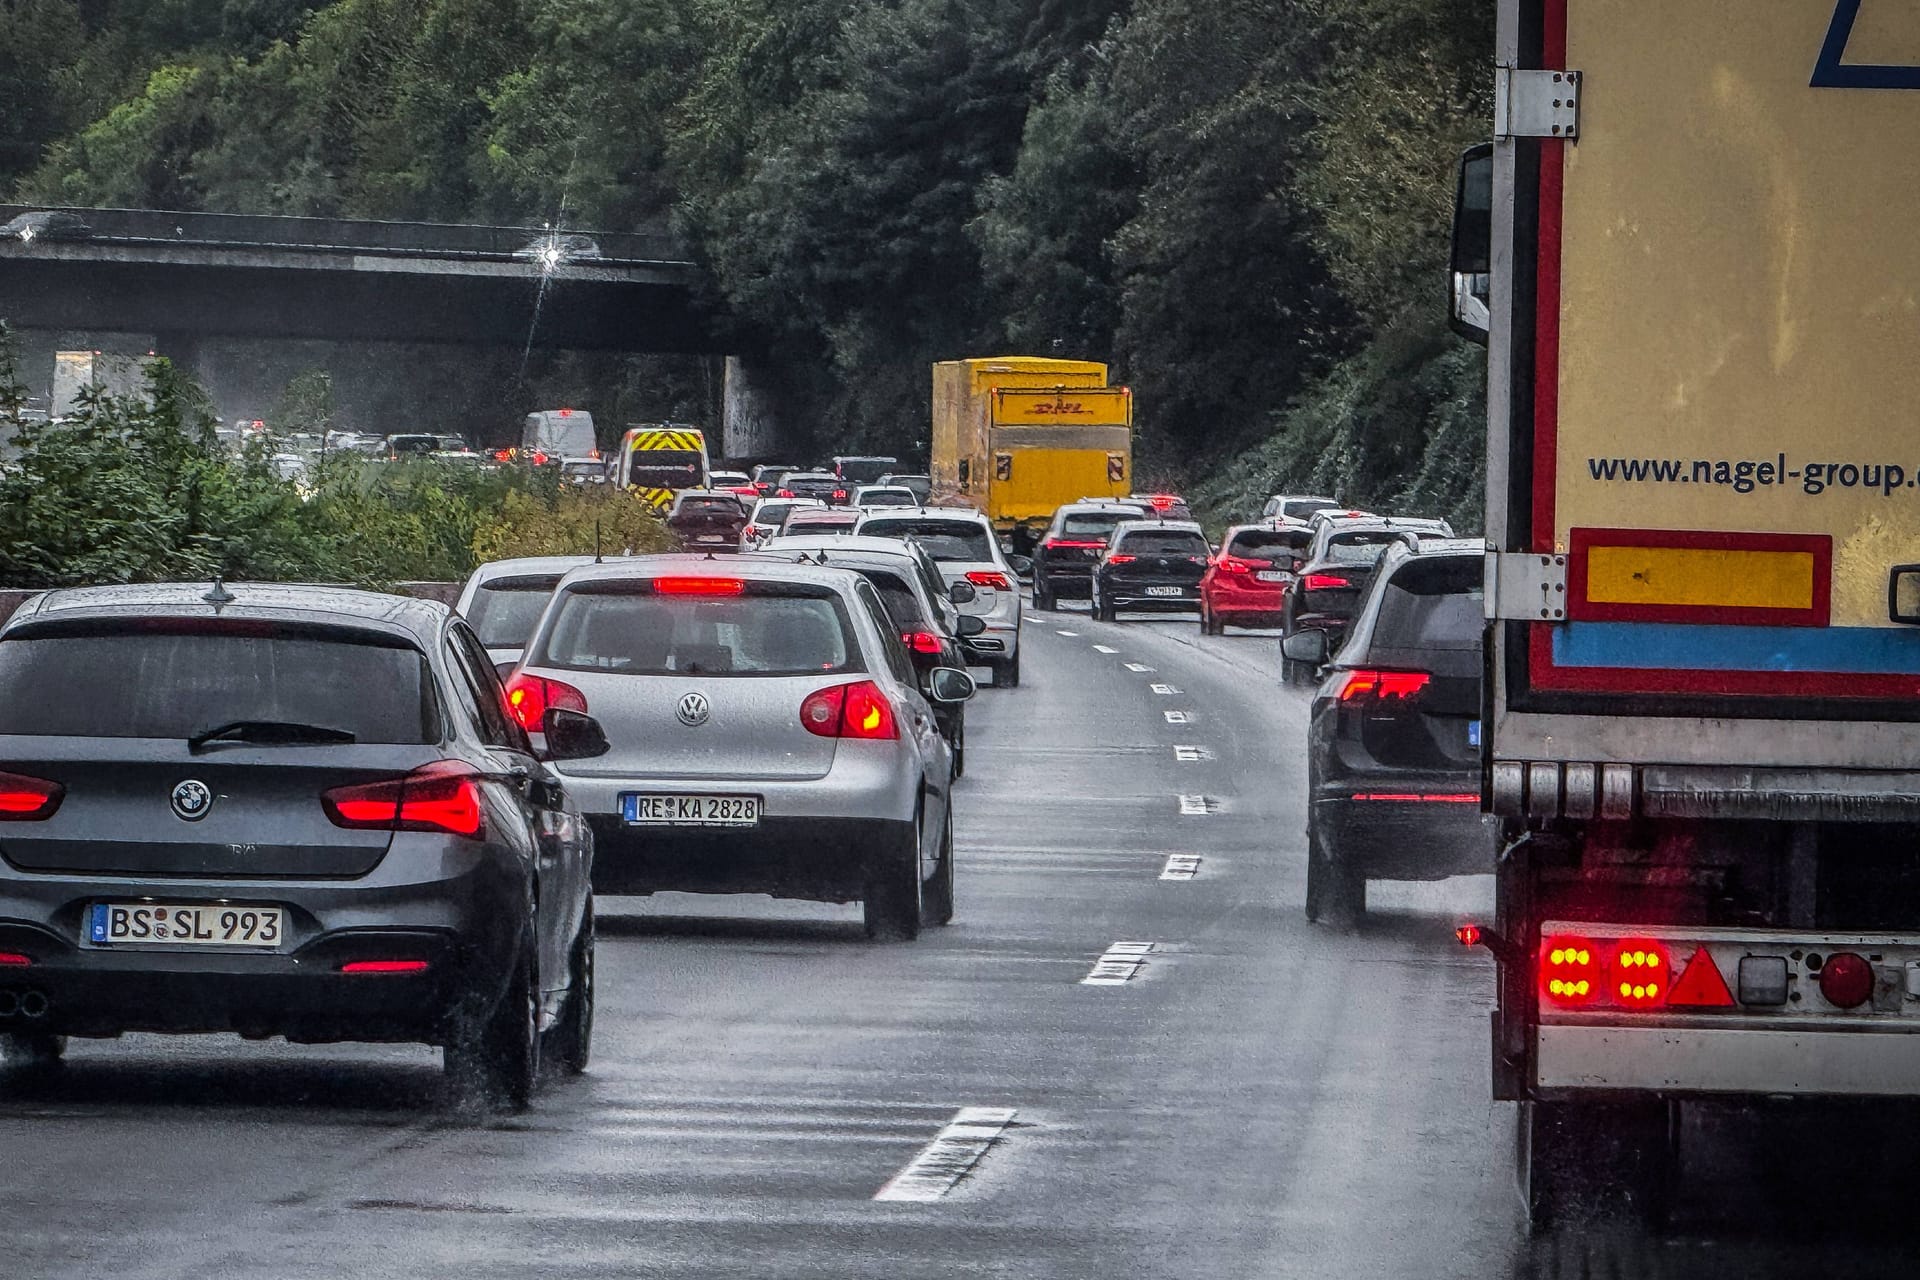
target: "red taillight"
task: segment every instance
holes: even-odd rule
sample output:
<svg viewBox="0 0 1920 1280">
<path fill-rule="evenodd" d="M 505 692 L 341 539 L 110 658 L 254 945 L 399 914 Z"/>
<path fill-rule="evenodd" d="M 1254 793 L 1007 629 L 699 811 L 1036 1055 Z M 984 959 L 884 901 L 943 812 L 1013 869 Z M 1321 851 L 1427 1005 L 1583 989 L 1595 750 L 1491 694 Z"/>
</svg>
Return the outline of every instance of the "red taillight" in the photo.
<svg viewBox="0 0 1920 1280">
<path fill-rule="evenodd" d="M 1253 572 L 1256 567 L 1254 563 L 1231 556 L 1220 556 L 1216 562 L 1217 567 L 1221 572 L 1233 574 L 1245 574 Z"/>
<path fill-rule="evenodd" d="M 1818 982 L 1822 995 L 1830 1004 L 1843 1009 L 1854 1008 L 1866 1002 L 1872 994 L 1874 982 L 1873 970 L 1866 960 L 1852 952 L 1841 952 L 1828 957 L 1820 970 Z"/>
<path fill-rule="evenodd" d="M 1325 574 L 1308 574 L 1299 581 L 1304 590 L 1310 591 L 1344 589 L 1350 588 L 1352 584 L 1350 580 L 1342 576 Z"/>
<path fill-rule="evenodd" d="M 27 967 L 33 964 L 32 958 L 26 954 L 14 952 L 0 952 L 0 967 Z"/>
<path fill-rule="evenodd" d="M 1566 1007 L 1584 1006 L 1593 1003 L 1600 993 L 1603 969 L 1599 949 L 1592 940 L 1580 937 L 1556 936 L 1542 940 L 1538 976 L 1540 997 L 1551 1003 Z"/>
<path fill-rule="evenodd" d="M 1105 541 L 1091 540 L 1048 539 L 1043 545 L 1045 549 L 1098 549 L 1106 546 Z"/>
<path fill-rule="evenodd" d="M 817 736 L 877 740 L 898 739 L 898 728 L 893 709 L 877 685 L 869 680 L 817 690 L 803 701 L 800 713 L 803 727 Z"/>
<path fill-rule="evenodd" d="M 1344 673 L 1342 685 L 1337 694 L 1340 702 L 1399 700 L 1415 698 L 1430 682 L 1432 677 L 1426 672 L 1364 670 L 1356 669 Z"/>
<path fill-rule="evenodd" d="M 1614 957 L 1610 982 L 1609 999 L 1622 1007 L 1632 1009 L 1650 1009 L 1664 1006 L 1670 993 L 1671 977 L 1670 955 L 1664 944 L 1647 939 L 1626 939 L 1620 941 Z"/>
<path fill-rule="evenodd" d="M 354 961 L 342 964 L 339 971 L 344 974 L 408 974 L 426 972 L 431 964 L 425 959 L 383 959 Z"/>
<path fill-rule="evenodd" d="M 448 760 L 426 765 L 401 778 L 335 788 L 323 793 L 323 806 L 334 825 L 352 829 L 434 831 L 477 838 L 483 830 L 483 808 L 475 771 L 463 762 Z"/>
<path fill-rule="evenodd" d="M 969 571 L 965 576 L 967 581 L 977 587 L 983 587 L 1001 590 L 1011 590 L 1011 585 L 1006 575 L 997 571 Z"/>
<path fill-rule="evenodd" d="M 745 581 L 740 579 L 695 577 L 664 577 L 654 579 L 652 585 L 656 594 L 683 596 L 738 596 L 744 593 Z"/>
<path fill-rule="evenodd" d="M 939 636 L 933 633 L 924 631 L 902 633 L 902 639 L 908 649 L 915 653 L 929 655 L 939 655 L 942 651 L 942 645 Z"/>
<path fill-rule="evenodd" d="M 1113 553 L 1108 558 L 1108 562 L 1114 564 L 1132 563 L 1136 561 L 1137 557 L 1131 554 L 1119 553 Z"/>
<path fill-rule="evenodd" d="M 833 501 L 843 501 L 848 497 L 848 492 L 843 489 L 837 489 L 832 492 Z"/>
<path fill-rule="evenodd" d="M 786 488 L 782 488 L 777 491 L 776 496 L 782 498 L 792 498 L 797 496 L 794 492 Z"/>
<path fill-rule="evenodd" d="M 29 821 L 47 819 L 57 810 L 64 796 L 65 788 L 60 783 L 7 772 L 0 772 L 0 821 Z"/>
<path fill-rule="evenodd" d="M 1456 938 L 1461 945 L 1470 948 L 1479 944 L 1483 936 L 1481 928 L 1476 924 L 1469 923 L 1458 926 L 1455 931 Z"/>
<path fill-rule="evenodd" d="M 1149 498 L 1152 507 L 1162 510 L 1172 507 L 1174 499 L 1170 496 L 1164 495 L 1154 495 Z"/>
<path fill-rule="evenodd" d="M 1696 948 L 1694 954 L 1672 987 L 1668 999 L 1668 1005 L 1702 1008 L 1732 1008 L 1736 1002 L 1724 978 L 1707 949 L 1703 946 Z"/>
<path fill-rule="evenodd" d="M 515 452 L 511 449 L 504 448 L 493 451 L 492 458 L 498 462 L 506 462 L 511 460 Z"/>
<path fill-rule="evenodd" d="M 507 681 L 505 688 L 510 711 L 521 727 L 529 732 L 541 732 L 545 713 L 550 707 L 585 713 L 588 709 L 584 696 L 578 689 L 562 682 L 516 671 Z"/>
<path fill-rule="evenodd" d="M 1437 803 L 1478 803 L 1480 799 L 1479 793 L 1355 793 L 1350 797 L 1356 802 L 1414 802 Z"/>
<path fill-rule="evenodd" d="M 536 451 L 531 456 L 531 460 L 534 465 L 545 465 L 548 461 L 548 455 L 543 452 Z"/>
</svg>

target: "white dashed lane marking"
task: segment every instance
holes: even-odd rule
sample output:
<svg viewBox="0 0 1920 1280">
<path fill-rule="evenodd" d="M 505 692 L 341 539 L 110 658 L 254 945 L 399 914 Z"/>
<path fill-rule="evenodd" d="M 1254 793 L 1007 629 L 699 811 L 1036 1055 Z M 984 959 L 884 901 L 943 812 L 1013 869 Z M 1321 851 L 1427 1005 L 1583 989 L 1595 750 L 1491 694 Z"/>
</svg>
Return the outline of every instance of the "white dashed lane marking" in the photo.
<svg viewBox="0 0 1920 1280">
<path fill-rule="evenodd" d="M 1183 794 L 1178 797 L 1180 815 L 1185 816 L 1205 816 L 1210 810 L 1208 799 L 1204 795 L 1192 794 Z"/>
<path fill-rule="evenodd" d="M 941 1200 L 970 1172 L 989 1148 L 1000 1138 L 1016 1113 L 1013 1109 L 970 1107 L 960 1109 L 936 1137 L 872 1197 L 875 1201 L 930 1202 Z"/>
<path fill-rule="evenodd" d="M 1199 762 L 1214 759 L 1214 753 L 1207 747 L 1196 745 L 1182 745 L 1173 746 L 1174 759 L 1178 762 Z"/>
<path fill-rule="evenodd" d="M 1118 650 L 1109 646 L 1098 644 L 1092 646 L 1095 651 L 1105 654 L 1116 654 Z"/>
<path fill-rule="evenodd" d="M 1088 975 L 1080 980 L 1082 985 L 1120 985 L 1129 981 L 1144 967 L 1146 955 L 1153 950 L 1155 944 L 1148 942 L 1114 942 L 1096 962 Z"/>
<path fill-rule="evenodd" d="M 1152 673 L 1155 669 L 1144 664 L 1129 662 L 1124 664 L 1125 668 L 1130 671 L 1136 673 Z"/>
<path fill-rule="evenodd" d="M 1168 857 L 1165 867 L 1158 878 L 1164 881 L 1188 881 L 1195 877 L 1202 861 L 1201 856 L 1186 854 L 1175 854 Z"/>
<path fill-rule="evenodd" d="M 1167 723 L 1175 725 L 1184 725 L 1194 723 L 1194 718 L 1191 713 L 1183 710 L 1167 710 L 1163 714 Z"/>
<path fill-rule="evenodd" d="M 1179 694 L 1180 690 L 1176 687 L 1169 684 L 1159 683 L 1150 684 L 1151 691 L 1156 695 L 1169 696 Z"/>
</svg>

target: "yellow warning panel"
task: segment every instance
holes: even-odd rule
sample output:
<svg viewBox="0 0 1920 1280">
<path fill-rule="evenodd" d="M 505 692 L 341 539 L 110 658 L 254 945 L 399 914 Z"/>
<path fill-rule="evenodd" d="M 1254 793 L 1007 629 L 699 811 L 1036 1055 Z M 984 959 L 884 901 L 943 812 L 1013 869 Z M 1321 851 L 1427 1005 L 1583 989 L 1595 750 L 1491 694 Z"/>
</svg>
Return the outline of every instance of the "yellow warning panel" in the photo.
<svg viewBox="0 0 1920 1280">
<path fill-rule="evenodd" d="M 1588 551 L 1586 600 L 1597 603 L 1788 609 L 1803 610 L 1813 607 L 1815 591 L 1815 558 L 1811 553 L 1671 547 L 1631 547 L 1597 546 Z"/>
</svg>

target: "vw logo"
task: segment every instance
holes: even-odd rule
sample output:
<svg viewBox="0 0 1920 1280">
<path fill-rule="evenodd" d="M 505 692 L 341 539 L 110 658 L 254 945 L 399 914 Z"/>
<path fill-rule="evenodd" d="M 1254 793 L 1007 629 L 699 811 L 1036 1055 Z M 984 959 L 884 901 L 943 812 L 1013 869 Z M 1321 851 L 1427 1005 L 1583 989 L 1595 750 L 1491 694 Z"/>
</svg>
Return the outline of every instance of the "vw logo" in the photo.
<svg viewBox="0 0 1920 1280">
<path fill-rule="evenodd" d="M 205 817 L 210 810 L 214 797 L 209 787 L 199 780 L 189 779 L 177 783 L 171 793 L 170 800 L 172 809 L 179 818 L 186 821 L 197 821 Z"/>
<path fill-rule="evenodd" d="M 710 714 L 710 705 L 705 695 L 697 692 L 689 692 L 679 700 L 676 711 L 678 719 L 684 724 L 690 727 L 697 727 L 707 722 Z"/>
</svg>

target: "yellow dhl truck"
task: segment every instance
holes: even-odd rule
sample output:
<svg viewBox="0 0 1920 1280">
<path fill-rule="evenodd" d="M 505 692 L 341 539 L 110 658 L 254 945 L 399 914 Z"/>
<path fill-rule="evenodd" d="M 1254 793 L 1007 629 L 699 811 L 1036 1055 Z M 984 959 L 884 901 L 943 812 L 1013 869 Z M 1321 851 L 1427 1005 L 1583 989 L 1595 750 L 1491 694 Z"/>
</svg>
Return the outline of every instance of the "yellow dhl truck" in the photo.
<svg viewBox="0 0 1920 1280">
<path fill-rule="evenodd" d="M 1855 0 L 1499 0 L 1494 140 L 1463 159 L 1453 261 L 1453 323 L 1490 343 L 1484 724 L 1472 725 L 1482 755 L 1484 802 L 1501 824 L 1494 923 L 1460 932 L 1494 951 L 1499 975 L 1491 1041 L 1494 1097 L 1518 1102 L 1518 1182 L 1535 1228 L 1616 1197 L 1660 1214 L 1689 1171 L 1680 1140 L 1687 1108 L 1745 1102 L 1755 1122 L 1836 1097 L 1893 1110 L 1920 1095 L 1920 457 L 1907 413 L 1920 397 L 1920 248 L 1911 212 L 1920 172 L 1920 6 Z"/>
<path fill-rule="evenodd" d="M 933 366 L 932 482 L 936 499 L 983 510 L 1020 553 L 1028 551 L 1059 505 L 1088 496 L 1122 496 L 1130 491 L 1132 404 L 1129 388 L 1107 386 L 1107 365 L 1098 362 L 1017 356 L 939 362 Z"/>
</svg>

